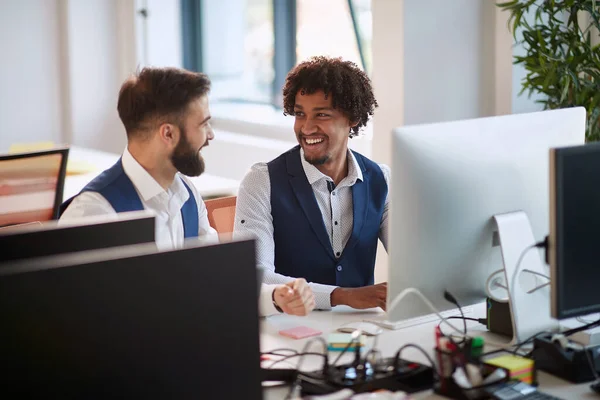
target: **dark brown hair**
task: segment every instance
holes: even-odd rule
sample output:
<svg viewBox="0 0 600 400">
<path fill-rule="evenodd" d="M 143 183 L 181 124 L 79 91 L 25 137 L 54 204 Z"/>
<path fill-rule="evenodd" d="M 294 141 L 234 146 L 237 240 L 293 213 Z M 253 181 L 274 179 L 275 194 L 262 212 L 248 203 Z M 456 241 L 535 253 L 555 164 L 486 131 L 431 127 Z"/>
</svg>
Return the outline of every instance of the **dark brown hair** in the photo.
<svg viewBox="0 0 600 400">
<path fill-rule="evenodd" d="M 158 124 L 169 122 L 179 124 L 181 118 L 191 102 L 208 93 L 210 89 L 210 80 L 205 74 L 174 68 L 145 68 L 124 82 L 120 89 L 117 108 L 119 116 L 125 127 L 128 137 L 139 132 L 152 128 Z"/>
<path fill-rule="evenodd" d="M 310 58 L 310 59 L 299 64 L 288 73 L 283 89 L 283 99 L 284 115 L 294 115 L 295 96 L 301 90 L 310 95 L 320 90 L 327 96 L 332 96 L 332 107 L 339 110 L 353 123 L 358 122 L 356 126 L 351 128 L 350 137 L 358 135 L 360 128 L 366 125 L 370 117 L 374 114 L 374 110 L 378 105 L 374 95 L 370 79 L 354 62 L 344 61 L 340 58 L 330 58 L 322 56 Z"/>
</svg>

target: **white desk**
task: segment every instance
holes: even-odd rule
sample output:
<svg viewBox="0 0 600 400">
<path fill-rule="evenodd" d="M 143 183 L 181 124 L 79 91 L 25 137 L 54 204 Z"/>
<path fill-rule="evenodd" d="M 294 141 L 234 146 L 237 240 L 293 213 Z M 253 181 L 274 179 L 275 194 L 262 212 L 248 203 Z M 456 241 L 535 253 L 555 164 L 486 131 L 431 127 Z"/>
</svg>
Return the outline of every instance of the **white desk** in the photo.
<svg viewBox="0 0 600 400">
<path fill-rule="evenodd" d="M 75 161 L 80 161 L 94 165 L 95 169 L 93 172 L 77 175 L 67 175 L 64 188 L 63 201 L 79 193 L 81 189 L 101 172 L 111 167 L 119 159 L 120 154 L 112 153 L 72 146 L 69 153 L 69 159 Z M 239 186 L 239 182 L 235 180 L 204 173 L 200 176 L 190 178 L 195 185 L 200 195 L 204 198 L 225 195 L 235 195 Z"/>
<path fill-rule="evenodd" d="M 261 332 L 260 339 L 262 352 L 282 348 L 290 348 L 300 352 L 310 338 L 295 340 L 278 335 L 279 330 L 301 325 L 321 330 L 326 341 L 328 334 L 345 323 L 362 320 L 366 317 L 382 313 L 381 311 L 371 310 L 360 311 L 344 307 L 337 307 L 332 311 L 315 311 L 305 318 L 286 315 L 276 315 L 261 320 Z M 377 348 L 382 352 L 383 357 L 392 357 L 399 348 L 405 344 L 414 343 L 424 348 L 433 359 L 434 335 L 434 329 L 438 322 L 434 322 L 395 331 L 386 330 L 379 336 Z M 566 400 L 577 399 L 593 399 L 598 397 L 589 387 L 590 383 L 575 385 L 538 370 L 539 390 Z M 470 334 L 480 335 L 489 340 L 502 341 L 498 336 L 487 333 L 485 327 L 475 322 L 467 321 L 467 326 Z M 273 387 L 264 389 L 264 400 L 284 399 L 290 387 Z M 301 369 L 307 371 L 318 369 L 322 364 L 322 357 L 308 356 L 302 362 Z M 406 349 L 402 354 L 402 358 L 407 358 L 428 365 L 426 358 L 415 349 Z M 441 399 L 445 398 L 428 391 L 412 395 L 416 399 Z M 276 367 L 287 368 L 294 367 L 298 359 L 294 358 L 286 362 L 279 363 Z M 474 315 L 478 317 L 484 316 L 484 304 L 474 306 Z M 322 352 L 322 346 L 315 342 L 310 351 Z M 462 321 L 452 319 L 451 323 L 458 327 L 462 327 Z M 353 355 L 348 353 L 347 357 L 339 362 L 348 362 L 353 359 Z M 330 352 L 330 362 L 340 353 Z M 273 361 L 263 361 L 263 367 L 267 367 Z M 448 326 L 443 332 L 450 332 Z M 495 349 L 486 347 L 486 351 Z M 370 338 L 368 344 L 372 343 Z"/>
</svg>

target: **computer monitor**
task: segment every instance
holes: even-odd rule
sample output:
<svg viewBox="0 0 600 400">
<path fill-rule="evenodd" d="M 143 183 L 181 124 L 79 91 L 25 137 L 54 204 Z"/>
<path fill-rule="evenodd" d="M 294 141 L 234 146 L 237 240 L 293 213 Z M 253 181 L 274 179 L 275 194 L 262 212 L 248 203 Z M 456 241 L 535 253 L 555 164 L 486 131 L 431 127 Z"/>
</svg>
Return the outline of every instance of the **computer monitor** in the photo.
<svg viewBox="0 0 600 400">
<path fill-rule="evenodd" d="M 600 291 L 598 287 L 600 280 L 600 249 L 597 238 L 600 226 L 600 187 L 597 182 L 600 165 L 600 144 L 595 143 L 581 146 L 553 149 L 551 153 L 550 206 L 550 217 L 549 254 L 552 298 L 551 307 L 553 317 L 562 319 L 600 312 Z"/>
<path fill-rule="evenodd" d="M 202 247 L 188 242 L 183 249 L 157 252 L 154 245 L 147 244 L 67 254 L 5 263 L 0 270 L 0 398 L 136 398 L 261 399 L 258 304 L 257 279 L 254 241 L 241 241 Z"/>
<path fill-rule="evenodd" d="M 88 217 L 70 221 L 50 221 L 45 223 L 11 227 L 0 229 L 0 262 L 25 258 L 38 257 L 80 251 L 153 242 L 155 241 L 155 215 L 147 210 L 116 214 L 109 222 L 106 217 Z"/>
<path fill-rule="evenodd" d="M 393 310 L 389 310 L 389 304 L 406 288 L 417 288 L 441 311 L 456 307 L 443 298 L 444 290 L 448 290 L 464 306 L 483 302 L 486 298 L 486 281 L 492 272 L 503 269 L 503 262 L 496 232 L 495 215 L 522 210 L 529 219 L 533 239 L 542 241 L 549 232 L 549 152 L 551 148 L 582 144 L 584 140 L 586 112 L 583 108 L 565 109 L 397 128 L 393 133 L 391 188 L 391 230 L 388 292 L 388 320 L 395 321 L 432 313 L 423 302 L 409 296 Z"/>
</svg>

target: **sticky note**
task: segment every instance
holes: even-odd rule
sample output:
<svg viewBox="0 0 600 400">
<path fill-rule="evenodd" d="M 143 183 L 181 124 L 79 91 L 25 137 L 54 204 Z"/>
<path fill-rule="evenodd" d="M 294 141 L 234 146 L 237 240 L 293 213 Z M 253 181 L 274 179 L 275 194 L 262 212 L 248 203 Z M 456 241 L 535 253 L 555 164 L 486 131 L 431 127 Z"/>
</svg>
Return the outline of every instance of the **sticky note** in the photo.
<svg viewBox="0 0 600 400">
<path fill-rule="evenodd" d="M 508 370 L 511 378 L 520 380 L 526 383 L 533 383 L 534 364 L 534 360 L 514 355 L 504 355 L 498 357 L 486 360 L 486 364 L 504 368 Z"/>
<path fill-rule="evenodd" d="M 309 327 L 303 326 L 299 326 L 292 328 L 288 329 L 279 331 L 280 335 L 288 337 L 295 339 L 300 339 L 308 337 L 321 335 L 323 332 Z"/>
<path fill-rule="evenodd" d="M 364 344 L 364 335 L 362 335 L 353 342 L 353 338 L 352 334 L 348 333 L 331 333 L 328 337 L 328 349 L 331 351 L 342 351 L 348 347 L 348 350 L 352 350 L 358 347 L 362 347 Z"/>
</svg>

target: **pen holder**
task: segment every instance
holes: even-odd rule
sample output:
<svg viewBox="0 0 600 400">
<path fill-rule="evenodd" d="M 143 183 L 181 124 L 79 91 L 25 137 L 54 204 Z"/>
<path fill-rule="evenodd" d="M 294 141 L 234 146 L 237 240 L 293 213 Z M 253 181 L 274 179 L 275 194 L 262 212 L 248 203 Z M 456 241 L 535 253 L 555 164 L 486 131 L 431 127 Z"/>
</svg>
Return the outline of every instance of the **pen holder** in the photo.
<svg viewBox="0 0 600 400">
<path fill-rule="evenodd" d="M 498 369 L 504 370 L 505 373 L 503 378 L 494 380 L 485 384 L 482 384 L 468 388 L 462 386 L 457 383 L 453 375 L 457 368 L 463 368 L 464 357 L 460 350 L 452 352 L 435 348 L 436 359 L 438 366 L 438 379 L 434 386 L 434 390 L 436 393 L 449 398 L 460 400 L 481 400 L 490 398 L 482 389 L 490 387 L 509 380 L 509 372 L 504 368 L 494 366 L 485 364 L 471 364 L 476 366 L 482 380 L 484 380 Z"/>
</svg>

